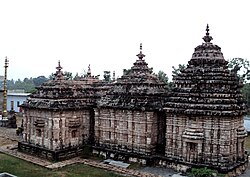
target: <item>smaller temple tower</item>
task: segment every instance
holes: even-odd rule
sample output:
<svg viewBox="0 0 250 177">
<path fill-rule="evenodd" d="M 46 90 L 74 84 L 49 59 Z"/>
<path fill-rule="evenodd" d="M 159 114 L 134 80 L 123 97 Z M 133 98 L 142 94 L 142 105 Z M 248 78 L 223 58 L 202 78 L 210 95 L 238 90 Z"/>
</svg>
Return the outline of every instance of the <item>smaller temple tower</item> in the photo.
<svg viewBox="0 0 250 177">
<path fill-rule="evenodd" d="M 116 158 L 130 158 L 137 157 L 138 159 L 142 158 L 141 155 L 149 157 L 150 155 L 157 154 L 164 154 L 165 133 L 165 119 L 164 112 L 162 108 L 162 100 L 166 92 L 165 88 L 165 84 L 160 81 L 157 76 L 153 74 L 144 58 L 145 56 L 142 52 L 142 43 L 140 46 L 140 52 L 137 56 L 138 58 L 133 65 L 130 70 L 121 77 L 116 80 L 107 92 L 98 102 L 95 111 L 95 146 L 93 147 L 96 151 L 103 152 L 108 156 L 112 157 L 115 153 Z"/>
<path fill-rule="evenodd" d="M 65 80 L 60 62 L 59 60 L 54 79 L 47 82 L 38 87 L 36 92 L 30 95 L 30 98 L 21 106 L 24 111 L 24 123 L 23 142 L 19 142 L 19 150 L 53 160 L 60 160 L 75 156 L 82 152 L 83 145 L 90 144 L 93 140 L 94 111 L 93 108 L 96 103 L 93 87 L 86 81 Z"/>
</svg>

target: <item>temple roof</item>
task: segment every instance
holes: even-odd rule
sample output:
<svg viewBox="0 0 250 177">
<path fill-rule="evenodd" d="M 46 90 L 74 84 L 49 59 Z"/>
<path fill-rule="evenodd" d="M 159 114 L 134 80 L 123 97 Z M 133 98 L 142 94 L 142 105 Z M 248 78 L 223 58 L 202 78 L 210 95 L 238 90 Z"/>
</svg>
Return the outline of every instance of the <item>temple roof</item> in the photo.
<svg viewBox="0 0 250 177">
<path fill-rule="evenodd" d="M 207 24 L 206 35 L 203 37 L 204 43 L 196 47 L 191 59 L 188 63 L 187 68 L 181 71 L 177 76 L 173 78 L 174 85 L 175 85 L 170 97 L 168 98 L 164 109 L 169 113 L 190 115 L 229 116 L 238 116 L 244 113 L 245 106 L 240 89 L 242 88 L 242 83 L 240 83 L 235 73 L 229 70 L 227 64 L 228 63 L 224 58 L 220 47 L 211 42 L 212 38 L 209 33 L 209 27 Z"/>
<path fill-rule="evenodd" d="M 151 69 L 149 68 L 147 63 L 144 59 L 145 55 L 142 52 L 142 43 L 140 46 L 140 52 L 137 56 L 138 58 L 129 71 L 125 73 L 122 77 L 117 79 L 113 86 L 108 91 L 106 96 L 102 97 L 100 101 L 98 101 L 98 106 L 101 107 L 115 108 L 128 109 L 147 109 L 151 110 L 158 109 L 162 109 L 162 101 L 160 97 L 165 93 L 166 93 L 165 84 L 159 80 L 157 76 L 153 74 Z"/>
<path fill-rule="evenodd" d="M 95 89 L 92 85 L 93 82 L 88 83 L 85 79 L 84 81 L 66 80 L 63 75 L 62 68 L 59 61 L 55 75 L 55 79 L 44 83 L 41 86 L 37 87 L 37 91 L 31 94 L 30 97 L 25 104 L 21 105 L 24 107 L 44 109 L 51 109 L 55 110 L 60 109 L 79 109 L 94 106 L 96 103 Z"/>
</svg>

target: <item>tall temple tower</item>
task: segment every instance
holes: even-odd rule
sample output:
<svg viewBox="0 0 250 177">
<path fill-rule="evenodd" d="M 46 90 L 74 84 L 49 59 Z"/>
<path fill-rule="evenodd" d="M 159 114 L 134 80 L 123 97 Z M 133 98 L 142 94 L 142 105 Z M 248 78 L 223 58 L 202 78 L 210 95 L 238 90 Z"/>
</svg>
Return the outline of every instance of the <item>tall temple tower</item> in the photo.
<svg viewBox="0 0 250 177">
<path fill-rule="evenodd" d="M 229 70 L 227 66 L 227 62 L 224 58 L 220 47 L 212 43 L 212 38 L 209 33 L 209 27 L 207 24 L 206 35 L 203 37 L 204 43 L 196 47 L 191 59 L 188 63 L 187 68 L 181 71 L 173 80 L 175 86 L 165 106 L 166 118 L 166 141 L 165 156 L 171 159 L 175 159 L 182 163 L 190 164 L 198 166 L 210 166 L 222 172 L 226 172 L 243 165 L 247 164 L 247 157 L 244 146 L 246 134 L 243 124 L 243 115 L 245 111 L 245 106 L 241 92 L 242 85 L 234 72 Z"/>
</svg>

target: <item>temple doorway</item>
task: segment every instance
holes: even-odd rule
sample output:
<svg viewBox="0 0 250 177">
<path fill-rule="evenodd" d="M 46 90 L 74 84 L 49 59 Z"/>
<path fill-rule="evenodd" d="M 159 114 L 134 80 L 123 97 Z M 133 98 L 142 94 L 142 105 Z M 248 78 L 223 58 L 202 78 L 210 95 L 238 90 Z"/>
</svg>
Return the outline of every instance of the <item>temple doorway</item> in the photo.
<svg viewBox="0 0 250 177">
<path fill-rule="evenodd" d="M 187 151 L 187 157 L 186 155 L 187 159 L 187 162 L 197 162 L 198 154 L 198 144 L 196 143 L 191 142 L 187 142 L 187 149 L 186 153 Z"/>
</svg>

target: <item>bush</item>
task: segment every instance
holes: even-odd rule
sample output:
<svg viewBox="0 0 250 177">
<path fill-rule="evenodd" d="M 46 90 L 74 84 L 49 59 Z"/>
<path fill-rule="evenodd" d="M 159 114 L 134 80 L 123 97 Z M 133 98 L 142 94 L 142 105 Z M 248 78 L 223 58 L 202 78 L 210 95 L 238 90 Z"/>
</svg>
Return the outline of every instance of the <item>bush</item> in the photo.
<svg viewBox="0 0 250 177">
<path fill-rule="evenodd" d="M 219 175 L 217 174 L 219 173 L 215 170 L 210 169 L 206 167 L 202 168 L 193 168 L 192 167 L 191 172 L 187 173 L 188 176 L 193 177 L 211 177 Z"/>
</svg>

